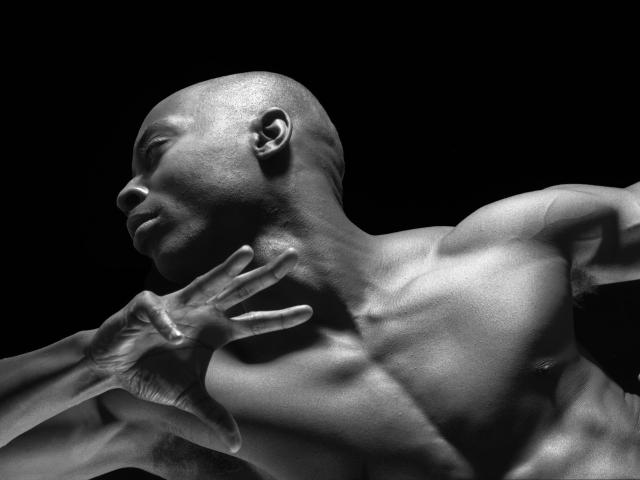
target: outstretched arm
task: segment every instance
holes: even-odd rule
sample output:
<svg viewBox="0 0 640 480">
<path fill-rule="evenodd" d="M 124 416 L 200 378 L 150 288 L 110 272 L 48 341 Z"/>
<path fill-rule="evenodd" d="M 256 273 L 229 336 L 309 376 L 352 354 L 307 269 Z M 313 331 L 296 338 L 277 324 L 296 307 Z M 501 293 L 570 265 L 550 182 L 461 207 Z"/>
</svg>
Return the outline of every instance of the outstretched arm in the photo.
<svg viewBox="0 0 640 480">
<path fill-rule="evenodd" d="M 108 380 L 95 374 L 89 367 L 84 353 L 97 330 L 79 332 L 44 348 L 15 357 L 0 360 L 0 461 L 0 478 L 43 478 L 87 479 L 120 468 L 139 465 L 144 458 L 143 451 L 135 446 L 137 434 L 131 423 L 120 421 L 106 421 L 102 416 L 96 396 L 112 387 Z"/>
<path fill-rule="evenodd" d="M 204 375 L 214 350 L 233 340 L 292 327 L 306 321 L 312 314 L 311 308 L 303 305 L 277 311 L 253 312 L 230 318 L 225 312 L 239 302 L 277 282 L 296 264 L 296 251 L 288 250 L 268 264 L 244 274 L 240 274 L 253 258 L 251 248 L 243 247 L 216 268 L 196 279 L 183 289 L 161 298 L 147 291 L 138 295 L 124 308 L 105 321 L 98 330 L 79 333 L 43 349 L 0 361 L 0 478 L 22 478 L 30 471 L 29 478 L 85 478 L 86 473 L 125 465 L 140 444 L 131 441 L 132 433 L 139 430 L 139 418 L 124 421 L 103 416 L 98 409 L 100 402 L 90 400 L 97 396 L 105 397 L 117 389 L 124 389 L 148 408 L 153 405 L 166 409 L 169 420 L 179 412 L 178 426 L 189 430 L 200 443 L 227 451 L 239 449 L 240 439 L 235 422 L 226 409 L 209 396 L 204 387 Z M 132 442 L 132 449 L 122 446 Z"/>
<path fill-rule="evenodd" d="M 0 360 L 0 447 L 3 447 L 13 439 L 46 420 L 64 411 L 114 387 L 114 383 L 107 377 L 97 375 L 90 367 L 83 352 L 96 331 L 86 331 L 77 333 L 54 344 L 38 350 L 15 357 Z"/>
<path fill-rule="evenodd" d="M 116 389 L 78 405 L 44 422 L 15 439 L 0 450 L 0 479 L 49 479 L 85 480 L 122 468 L 137 468 L 169 480 L 274 480 L 267 473 L 240 459 L 200 446 L 178 436 L 170 431 L 189 430 L 190 436 L 204 437 L 203 424 L 196 418 L 177 409 L 139 400 L 122 390 Z"/>
<path fill-rule="evenodd" d="M 154 432 L 145 425 L 133 423 L 113 416 L 103 416 L 104 408 L 96 397 L 73 407 L 45 421 L 19 436 L 0 449 L 0 479 L 50 479 L 81 480 L 92 478 L 120 468 L 131 467 L 142 468 L 149 463 L 152 436 Z"/>
<path fill-rule="evenodd" d="M 501 243 L 513 241 L 529 242 L 554 249 L 568 261 L 572 270 L 585 274 L 593 284 L 599 285 L 640 279 L 640 183 L 636 183 L 627 188 L 618 188 L 584 185 L 561 185 L 518 195 L 486 205 L 468 216 L 441 240 L 440 251 L 444 254 L 452 254 L 484 248 Z"/>
<path fill-rule="evenodd" d="M 547 213 L 546 227 L 559 244 L 569 252 L 573 267 L 586 273 L 596 285 L 615 283 L 640 279 L 640 181 L 626 188 L 617 188 L 575 184 L 554 186 L 545 190 L 559 193 L 550 207 Z"/>
</svg>

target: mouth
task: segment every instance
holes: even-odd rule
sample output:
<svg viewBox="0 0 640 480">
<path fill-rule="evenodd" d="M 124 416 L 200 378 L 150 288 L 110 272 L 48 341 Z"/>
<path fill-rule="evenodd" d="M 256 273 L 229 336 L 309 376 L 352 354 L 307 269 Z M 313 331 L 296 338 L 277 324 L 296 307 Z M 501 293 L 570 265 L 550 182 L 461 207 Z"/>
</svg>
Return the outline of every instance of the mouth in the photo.
<svg viewBox="0 0 640 480">
<path fill-rule="evenodd" d="M 127 229 L 130 236 L 133 240 L 135 237 L 135 235 L 138 229 L 152 220 L 153 220 L 158 216 L 154 213 L 137 213 L 129 216 L 126 223 Z"/>
<path fill-rule="evenodd" d="M 158 222 L 160 217 L 155 213 L 141 213 L 139 214 L 130 215 L 127 221 L 127 229 L 131 238 L 132 238 L 134 248 L 141 253 L 144 253 L 143 248 L 144 241 L 148 238 L 149 233 Z"/>
</svg>

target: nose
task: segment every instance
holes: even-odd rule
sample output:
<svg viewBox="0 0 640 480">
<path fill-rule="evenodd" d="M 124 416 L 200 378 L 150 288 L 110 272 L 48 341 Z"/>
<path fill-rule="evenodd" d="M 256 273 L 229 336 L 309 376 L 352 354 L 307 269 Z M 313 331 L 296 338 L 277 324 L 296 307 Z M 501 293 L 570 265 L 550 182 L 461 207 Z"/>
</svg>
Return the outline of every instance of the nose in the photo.
<svg viewBox="0 0 640 480">
<path fill-rule="evenodd" d="M 144 201 L 144 199 L 148 196 L 149 192 L 148 188 L 138 183 L 137 177 L 129 181 L 119 193 L 117 197 L 117 205 L 120 210 L 127 215 L 137 206 Z"/>
</svg>

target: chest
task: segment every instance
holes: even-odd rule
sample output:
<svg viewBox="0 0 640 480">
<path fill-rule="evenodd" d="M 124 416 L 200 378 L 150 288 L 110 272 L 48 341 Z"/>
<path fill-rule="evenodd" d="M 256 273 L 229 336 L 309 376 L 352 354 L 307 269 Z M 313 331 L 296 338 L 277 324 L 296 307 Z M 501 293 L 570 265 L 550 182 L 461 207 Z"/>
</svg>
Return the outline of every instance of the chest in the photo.
<svg viewBox="0 0 640 480">
<path fill-rule="evenodd" d="M 361 345 L 349 338 L 328 338 L 320 345 L 271 364 L 238 366 L 222 351 L 216 352 L 214 362 L 218 364 L 209 374 L 216 379 L 208 387 L 210 393 L 230 410 L 238 422 L 243 438 L 242 458 L 273 472 L 277 478 L 344 479 L 378 478 L 373 474 L 378 469 L 371 467 L 374 458 L 387 468 L 393 462 L 395 474 L 408 469 L 424 469 L 448 461 L 454 450 L 439 440 L 432 425 L 399 384 L 385 371 L 370 360 Z"/>
<path fill-rule="evenodd" d="M 486 456 L 514 447 L 538 419 L 564 365 L 575 355 L 571 317 L 571 294 L 563 264 L 528 258 L 518 258 L 515 251 L 444 264 L 426 275 L 391 285 L 364 325 L 362 338 L 347 335 L 328 338 L 321 343 L 271 362 L 251 365 L 241 364 L 221 350 L 215 354 L 207 386 L 213 396 L 232 411 L 244 435 L 243 458 L 273 469 L 273 459 L 288 459 L 277 466 L 284 479 L 288 472 L 323 472 L 317 478 L 360 478 L 365 463 L 371 472 L 392 468 L 396 473 L 409 468 L 425 473 L 458 471 L 464 473 Z M 477 446 L 477 438 L 488 439 L 484 446 Z"/>
<path fill-rule="evenodd" d="M 431 269 L 428 276 L 417 276 L 396 289 L 392 308 L 382 307 L 372 320 L 370 335 L 364 339 L 372 355 L 404 389 L 441 434 L 467 460 L 476 467 L 482 463 L 500 469 L 499 459 L 511 459 L 556 408 L 556 393 L 568 366 L 580 359 L 575 345 L 572 316 L 572 294 L 566 265 L 563 261 L 513 247 L 443 262 L 437 268 Z"/>
<path fill-rule="evenodd" d="M 441 395 L 446 398 L 450 409 L 452 399 L 466 399 L 470 402 L 481 402 L 489 397 L 497 400 L 508 393 L 504 389 L 521 386 L 519 379 L 529 381 L 539 373 L 555 371 L 575 355 L 572 315 L 572 294 L 565 263 L 553 258 L 537 257 L 530 252 L 512 248 L 486 252 L 441 263 L 438 267 L 403 284 L 394 293 L 391 308 L 383 307 L 369 320 L 370 329 L 364 340 L 370 353 L 408 385 L 415 385 L 415 395 L 428 395 L 431 404 Z M 418 375 L 411 367 L 418 365 L 421 369 Z"/>
</svg>

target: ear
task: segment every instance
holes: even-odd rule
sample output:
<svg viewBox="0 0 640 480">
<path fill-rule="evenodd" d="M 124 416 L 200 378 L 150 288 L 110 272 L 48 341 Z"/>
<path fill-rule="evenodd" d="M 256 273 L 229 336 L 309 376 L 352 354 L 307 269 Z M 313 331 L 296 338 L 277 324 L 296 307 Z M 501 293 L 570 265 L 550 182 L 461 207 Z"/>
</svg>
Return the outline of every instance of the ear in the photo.
<svg viewBox="0 0 640 480">
<path fill-rule="evenodd" d="M 252 146 L 254 153 L 259 160 L 264 160 L 284 150 L 289 144 L 292 132 L 292 125 L 291 120 L 287 112 L 278 107 L 272 107 L 261 112 L 259 116 L 252 121 L 252 129 L 254 133 L 253 142 Z"/>
</svg>

